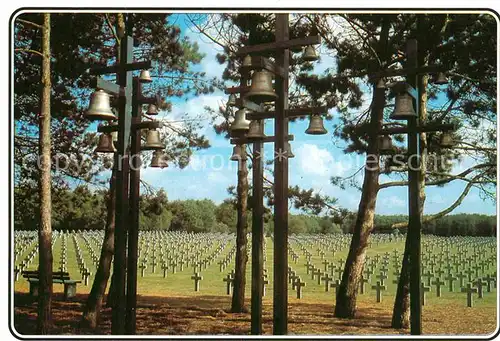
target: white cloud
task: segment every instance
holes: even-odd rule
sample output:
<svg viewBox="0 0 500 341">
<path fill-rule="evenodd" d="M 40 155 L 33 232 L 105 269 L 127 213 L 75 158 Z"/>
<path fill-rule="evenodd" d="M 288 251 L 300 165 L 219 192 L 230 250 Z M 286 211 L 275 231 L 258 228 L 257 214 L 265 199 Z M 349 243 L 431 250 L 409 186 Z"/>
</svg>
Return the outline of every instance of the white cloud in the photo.
<svg viewBox="0 0 500 341">
<path fill-rule="evenodd" d="M 299 165 L 303 173 L 307 174 L 323 176 L 340 176 L 344 173 L 346 169 L 341 161 L 335 161 L 331 153 L 327 149 L 320 148 L 316 145 L 307 143 L 301 145 L 295 152 Z"/>
<path fill-rule="evenodd" d="M 388 197 L 387 200 L 383 200 L 383 203 L 384 201 L 386 207 L 390 208 L 399 207 L 403 207 L 407 206 L 406 200 L 404 200 L 400 197 L 395 195 Z"/>
</svg>

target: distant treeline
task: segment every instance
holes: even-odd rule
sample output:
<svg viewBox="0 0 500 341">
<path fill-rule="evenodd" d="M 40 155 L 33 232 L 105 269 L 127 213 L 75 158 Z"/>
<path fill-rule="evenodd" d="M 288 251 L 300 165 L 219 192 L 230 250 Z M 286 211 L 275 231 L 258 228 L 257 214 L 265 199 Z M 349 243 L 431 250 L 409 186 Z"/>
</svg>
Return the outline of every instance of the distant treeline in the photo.
<svg viewBox="0 0 500 341">
<path fill-rule="evenodd" d="M 496 236 L 497 220 L 496 216 L 485 215 L 481 214 L 469 214 L 462 213 L 458 214 L 452 214 L 426 222 L 425 221 L 427 217 L 424 216 L 424 222 L 422 225 L 422 233 L 427 234 L 431 234 L 443 236 L 465 235 L 470 236 Z M 390 227 L 396 223 L 403 222 L 407 222 L 408 217 L 404 215 L 379 215 L 375 217 L 375 231 L 387 233 L 394 229 Z M 403 234 L 407 227 L 399 229 Z"/>
<path fill-rule="evenodd" d="M 182 200 L 168 201 L 166 193 L 161 190 L 153 194 L 142 194 L 140 200 L 140 228 L 144 230 L 179 230 L 191 232 L 232 232 L 236 230 L 237 217 L 235 203 L 229 199 L 218 205 L 210 200 Z M 57 189 L 53 191 L 52 214 L 52 223 L 55 230 L 103 229 L 106 223 L 107 209 L 107 190 L 91 190 L 85 186 L 79 186 L 74 189 Z M 423 224 L 423 233 L 447 236 L 456 235 L 470 235 L 487 236 L 496 235 L 496 217 L 476 214 L 457 214 L 443 217 Z M 289 233 L 348 233 L 352 231 L 356 217 L 354 212 L 342 219 L 301 214 L 289 214 Z M 33 230 L 38 229 L 37 191 L 29 188 L 16 186 L 14 190 L 14 229 Z M 397 230 L 391 228 L 393 224 L 407 221 L 407 215 L 376 215 L 374 233 L 405 233 L 405 228 Z M 266 234 L 273 230 L 272 214 L 267 213 L 264 217 Z M 249 232 L 251 228 L 251 210 L 248 210 L 248 218 Z"/>
</svg>

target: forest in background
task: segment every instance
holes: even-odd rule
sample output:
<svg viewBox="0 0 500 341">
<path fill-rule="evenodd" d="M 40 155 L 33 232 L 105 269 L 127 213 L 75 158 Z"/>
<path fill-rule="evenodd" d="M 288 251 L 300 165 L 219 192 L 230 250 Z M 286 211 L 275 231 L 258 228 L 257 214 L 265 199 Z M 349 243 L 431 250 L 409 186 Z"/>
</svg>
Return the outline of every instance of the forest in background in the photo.
<svg viewBox="0 0 500 341">
<path fill-rule="evenodd" d="M 179 200 L 169 201 L 166 192 L 161 189 L 155 193 L 143 194 L 140 199 L 140 229 L 145 230 L 168 230 L 194 232 L 236 232 L 237 214 L 234 200 L 228 199 L 218 205 L 209 199 L 197 200 Z M 52 222 L 54 230 L 104 229 L 106 221 L 106 199 L 109 191 L 102 189 L 92 190 L 84 185 L 73 188 L 56 189 L 52 201 L 53 208 Z M 477 214 L 452 214 L 423 224 L 423 233 L 446 236 L 459 235 L 482 236 L 496 236 L 496 216 Z M 327 215 L 320 216 L 297 212 L 289 215 L 289 233 L 351 233 L 354 226 L 356 214 L 352 211 L 341 220 Z M 37 198 L 37 190 L 17 186 L 14 190 L 14 226 L 16 230 L 36 230 L 38 225 Z M 391 225 L 408 220 L 405 215 L 376 215 L 374 233 L 405 233 L 405 229 L 394 229 Z M 272 230 L 272 214 L 268 209 L 265 218 L 265 231 L 269 234 Z M 251 226 L 251 210 L 247 217 L 249 226 Z"/>
</svg>

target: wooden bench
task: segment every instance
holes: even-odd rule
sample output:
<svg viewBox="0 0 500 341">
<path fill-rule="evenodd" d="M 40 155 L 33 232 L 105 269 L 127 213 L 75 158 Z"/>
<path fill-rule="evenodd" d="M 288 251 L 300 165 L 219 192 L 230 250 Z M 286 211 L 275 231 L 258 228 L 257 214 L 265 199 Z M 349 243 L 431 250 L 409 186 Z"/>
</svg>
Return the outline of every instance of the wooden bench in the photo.
<svg viewBox="0 0 500 341">
<path fill-rule="evenodd" d="M 72 297 L 76 296 L 76 288 L 77 284 L 82 282 L 79 280 L 71 280 L 68 272 L 57 271 L 52 274 L 52 283 L 64 284 L 64 299 L 72 298 Z M 34 297 L 38 296 L 39 286 L 39 271 L 23 271 L 22 276 L 27 279 L 30 284 L 30 295 Z"/>
</svg>

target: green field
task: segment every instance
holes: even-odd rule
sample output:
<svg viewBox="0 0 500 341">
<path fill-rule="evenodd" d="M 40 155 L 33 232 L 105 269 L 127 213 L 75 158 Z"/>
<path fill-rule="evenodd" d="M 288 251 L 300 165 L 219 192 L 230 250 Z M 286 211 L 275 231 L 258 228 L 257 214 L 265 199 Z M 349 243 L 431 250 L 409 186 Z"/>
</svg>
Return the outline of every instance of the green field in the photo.
<svg viewBox="0 0 500 341">
<path fill-rule="evenodd" d="M 208 295 L 230 298 L 226 293 L 226 283 L 222 280 L 234 267 L 234 256 L 229 264 L 221 273 L 218 262 L 226 257 L 235 245 L 235 238 L 231 235 L 188 235 L 162 234 L 145 232 L 140 235 L 141 253 L 140 263 L 146 252 L 146 241 L 150 240 L 148 264 L 143 278 L 138 270 L 138 294 L 144 296 L 167 296 L 204 297 Z M 301 300 L 296 298 L 296 291 L 289 285 L 289 303 L 314 303 L 329 304 L 333 307 L 335 299 L 334 288 L 325 293 L 325 283 L 318 284 L 306 270 L 306 253 L 312 254 L 309 262 L 324 272 L 324 260 L 335 262 L 337 266 L 346 260 L 350 239 L 348 235 L 338 235 L 314 236 L 300 235 L 290 237 L 289 246 L 299 257 L 295 262 L 289 253 L 289 265 L 306 284 Z M 359 294 L 358 303 L 363 306 L 380 307 L 389 313 L 393 303 L 396 290 L 394 271 L 399 268 L 404 246 L 404 237 L 390 241 L 387 235 L 371 236 L 371 244 L 367 252 L 367 265 L 378 255 L 380 260 L 363 294 Z M 484 261 L 484 270 L 478 268 L 478 276 L 483 278 L 488 275 L 496 277 L 496 239 L 477 237 L 454 237 L 449 239 L 430 236 L 423 236 L 423 273 L 427 272 L 430 268 L 429 262 L 448 259 L 444 255 L 447 249 L 449 257 L 462 257 L 458 270 L 463 271 Z M 483 298 L 478 298 L 477 292 L 473 296 L 474 308 L 467 308 L 467 297 L 465 293 L 460 292 L 459 282 L 455 280 L 455 292 L 448 291 L 448 282 L 444 281 L 441 297 L 437 297 L 435 285 L 431 286 L 431 291 L 426 293 L 426 301 L 424 309 L 437 309 L 445 315 L 450 308 L 458 314 L 487 309 L 488 312 L 495 312 L 497 297 L 496 285 L 491 284 L 491 292 L 487 292 L 485 285 Z M 160 264 L 152 274 L 150 262 L 153 249 L 159 256 L 160 246 L 166 254 L 178 254 L 184 249 L 187 258 L 198 248 L 204 249 L 202 257 L 213 253 L 220 244 L 224 246 L 208 267 L 200 272 L 203 277 L 199 292 L 194 292 L 194 282 L 191 278 L 193 271 L 191 265 L 174 274 L 170 268 L 165 279 Z M 77 289 L 77 293 L 89 293 L 94 276 L 95 267 L 82 233 L 75 233 L 84 260 L 92 273 L 88 286 L 80 284 Z M 272 305 L 273 274 L 273 257 L 272 238 L 266 237 L 266 262 L 269 284 L 266 288 L 265 304 Z M 71 234 L 66 234 L 67 270 L 74 279 L 82 279 L 77 265 L 76 251 Z M 378 281 L 375 277 L 383 266 L 382 261 L 385 254 L 388 254 L 386 288 L 383 292 L 381 304 L 376 302 L 376 292 L 370 287 Z M 53 247 L 54 269 L 58 269 L 62 250 L 62 235 L 56 233 L 57 237 Z M 99 256 L 99 249 L 101 234 L 85 232 L 93 250 Z M 22 292 L 28 291 L 28 282 L 19 275 L 19 280 L 15 282 L 15 291 Z M 16 266 L 28 255 L 30 250 L 36 247 L 36 239 L 32 237 L 32 243 L 17 257 Z M 251 283 L 251 257 L 248 258 L 246 287 L 247 297 L 250 297 Z M 443 280 L 448 272 L 443 270 L 447 263 L 443 261 L 441 265 L 434 265 L 435 272 L 441 269 L 445 272 L 439 276 Z M 28 269 L 35 269 L 38 259 L 36 255 Z M 55 292 L 63 292 L 63 285 L 54 284 Z M 152 244 L 153 234 L 157 236 L 157 244 Z M 319 255 L 318 250 L 325 253 L 323 258 Z M 492 332 L 494 328 L 488 327 L 486 332 Z M 339 278 L 336 272 L 334 279 Z M 477 277 L 473 273 L 472 280 Z M 394 260 L 396 253 L 399 258 Z M 423 277 L 422 282 L 428 281 Z"/>
</svg>

